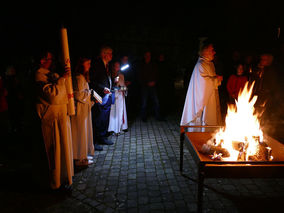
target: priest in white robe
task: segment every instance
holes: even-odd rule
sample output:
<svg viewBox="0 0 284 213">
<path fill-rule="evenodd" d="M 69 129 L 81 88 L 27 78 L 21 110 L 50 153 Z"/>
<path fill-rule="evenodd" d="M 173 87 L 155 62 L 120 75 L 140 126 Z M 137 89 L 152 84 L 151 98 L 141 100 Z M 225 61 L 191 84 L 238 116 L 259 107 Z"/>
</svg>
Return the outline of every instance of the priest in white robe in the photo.
<svg viewBox="0 0 284 213">
<path fill-rule="evenodd" d="M 70 74 L 69 70 L 62 78 L 58 74 L 50 71 L 52 64 L 53 57 L 51 53 L 48 52 L 42 56 L 40 62 L 40 67 L 35 74 L 35 79 L 37 87 L 37 100 L 36 107 L 37 113 L 41 120 L 41 127 L 49 165 L 50 185 L 52 189 L 57 189 L 63 186 L 67 186 L 72 184 L 72 177 L 74 176 L 73 161 L 71 128 L 69 115 L 67 113 L 67 105 L 68 101 L 65 83 L 66 79 Z"/>
<path fill-rule="evenodd" d="M 192 73 L 188 89 L 181 119 L 180 126 L 187 125 L 193 126 L 200 125 L 221 125 L 221 114 L 219 98 L 218 90 L 218 86 L 220 85 L 223 78 L 220 76 L 216 75 L 214 65 L 212 61 L 216 52 L 215 51 L 212 43 L 207 40 L 200 46 L 199 57 L 197 62 Z"/>
<path fill-rule="evenodd" d="M 90 159 L 88 159 L 88 155 L 91 158 L 94 154 L 93 136 L 92 119 L 91 110 L 92 106 L 91 97 L 91 92 L 88 85 L 89 79 L 89 71 L 91 64 L 91 60 L 87 58 L 80 58 L 77 66 L 75 71 L 75 75 L 73 78 L 73 82 L 74 96 L 76 107 L 76 114 L 73 116 L 71 116 L 72 138 L 73 144 L 73 157 L 75 161 L 75 165 L 82 166 L 88 165 L 94 162 Z"/>
</svg>

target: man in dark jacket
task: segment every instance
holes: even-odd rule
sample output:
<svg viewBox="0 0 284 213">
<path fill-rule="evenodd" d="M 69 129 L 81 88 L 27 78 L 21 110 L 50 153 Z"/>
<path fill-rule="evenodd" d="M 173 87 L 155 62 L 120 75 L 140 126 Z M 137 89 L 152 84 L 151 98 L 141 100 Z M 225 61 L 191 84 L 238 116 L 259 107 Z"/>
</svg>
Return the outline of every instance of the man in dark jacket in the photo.
<svg viewBox="0 0 284 213">
<path fill-rule="evenodd" d="M 105 46 L 100 49 L 100 55 L 98 59 L 94 61 L 93 68 L 90 73 L 90 88 L 96 91 L 103 99 L 102 104 L 96 102 L 93 108 L 92 107 L 92 111 L 93 133 L 95 150 L 100 151 L 104 149 L 98 144 L 108 145 L 112 145 L 114 143 L 107 139 L 107 133 L 109 123 L 109 119 L 111 104 L 112 103 L 111 92 L 112 83 L 110 70 L 109 67 L 109 63 L 112 59 L 112 48 Z"/>
<path fill-rule="evenodd" d="M 138 73 L 140 86 L 141 90 L 141 117 L 143 122 L 147 122 L 147 106 L 148 96 L 152 99 L 154 107 L 154 111 L 156 119 L 161 121 L 163 120 L 160 115 L 160 109 L 159 102 L 156 89 L 156 84 L 158 77 L 158 72 L 157 65 L 151 61 L 151 53 L 152 52 L 148 51 L 144 53 L 144 61 L 140 64 Z"/>
</svg>

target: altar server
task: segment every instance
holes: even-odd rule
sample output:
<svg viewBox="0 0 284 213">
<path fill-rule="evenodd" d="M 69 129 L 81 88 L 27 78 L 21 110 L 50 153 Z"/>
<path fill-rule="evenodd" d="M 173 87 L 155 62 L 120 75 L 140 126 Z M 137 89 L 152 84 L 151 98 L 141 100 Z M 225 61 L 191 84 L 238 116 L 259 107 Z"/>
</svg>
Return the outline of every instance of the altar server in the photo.
<svg viewBox="0 0 284 213">
<path fill-rule="evenodd" d="M 57 189 L 63 186 L 70 186 L 72 183 L 72 176 L 74 176 L 73 163 L 72 141 L 70 121 L 70 117 L 67 113 L 67 106 L 68 100 L 65 81 L 70 75 L 71 71 L 67 70 L 62 76 L 52 71 L 52 67 L 53 55 L 49 52 L 44 52 L 40 58 L 40 67 L 35 74 L 35 79 L 37 91 L 37 100 L 36 107 L 37 113 L 41 121 L 41 127 L 47 156 L 49 165 L 50 185 L 52 189 Z"/>
<path fill-rule="evenodd" d="M 72 137 L 73 147 L 73 157 L 75 161 L 75 165 L 80 166 L 84 166 L 93 163 L 91 159 L 94 154 L 93 137 L 92 120 L 91 109 L 93 104 L 91 100 L 91 91 L 88 84 L 89 80 L 89 72 L 91 64 L 91 60 L 87 58 L 80 58 L 77 65 L 73 79 L 74 99 L 75 99 L 76 113 L 74 116 L 71 116 Z M 87 158 L 89 154 L 89 159 Z"/>
<path fill-rule="evenodd" d="M 115 62 L 113 66 L 113 76 L 115 84 L 114 86 L 115 100 L 111 106 L 110 114 L 108 132 L 113 132 L 118 135 L 128 128 L 127 121 L 127 115 L 126 110 L 125 97 L 127 94 L 127 88 L 125 84 L 124 77 L 124 76 L 120 71 L 120 64 L 119 62 Z"/>
</svg>

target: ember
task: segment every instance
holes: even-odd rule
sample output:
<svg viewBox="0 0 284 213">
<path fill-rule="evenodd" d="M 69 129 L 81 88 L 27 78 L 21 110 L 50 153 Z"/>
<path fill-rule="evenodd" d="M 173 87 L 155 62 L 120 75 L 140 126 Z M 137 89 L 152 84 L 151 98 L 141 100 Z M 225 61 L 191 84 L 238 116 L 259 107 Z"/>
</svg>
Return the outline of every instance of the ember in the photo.
<svg viewBox="0 0 284 213">
<path fill-rule="evenodd" d="M 254 83 L 249 87 L 247 82 L 244 88 L 240 93 L 236 101 L 236 105 L 229 105 L 226 118 L 226 124 L 224 128 L 219 130 L 207 143 L 202 146 L 201 152 L 210 155 L 211 159 L 215 160 L 244 161 L 269 161 L 273 159 L 271 154 L 272 150 L 265 142 L 258 118 L 258 115 L 255 111 L 254 105 L 257 99 L 257 95 L 251 98 Z"/>
</svg>

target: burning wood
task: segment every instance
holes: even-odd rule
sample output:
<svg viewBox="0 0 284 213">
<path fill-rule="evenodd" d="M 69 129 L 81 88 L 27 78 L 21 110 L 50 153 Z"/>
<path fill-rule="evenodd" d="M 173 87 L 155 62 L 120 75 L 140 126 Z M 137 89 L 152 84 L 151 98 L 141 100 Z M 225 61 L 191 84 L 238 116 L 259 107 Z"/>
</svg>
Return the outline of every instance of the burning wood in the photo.
<svg viewBox="0 0 284 213">
<path fill-rule="evenodd" d="M 257 99 L 257 96 L 253 96 L 251 99 L 252 90 L 254 85 L 253 83 L 249 88 L 247 83 L 244 88 L 239 94 L 238 98 L 236 101 L 236 105 L 229 105 L 226 118 L 226 124 L 225 128 L 221 129 L 215 134 L 213 138 L 203 145 L 201 151 L 202 153 L 210 155 L 211 159 L 215 160 L 258 161 L 269 161 L 273 159 L 272 154 L 271 156 L 272 151 L 270 147 L 264 142 L 263 135 L 258 118 L 259 115 L 255 112 L 254 105 Z"/>
<path fill-rule="evenodd" d="M 225 157 L 229 157 L 230 155 L 230 154 L 227 149 L 223 148 L 222 147 L 213 145 L 214 144 L 206 143 L 208 144 L 203 144 L 201 151 L 202 153 L 214 156 L 214 154 L 218 154 L 216 155 L 222 154 L 219 156 Z"/>
<path fill-rule="evenodd" d="M 222 160 L 222 153 L 217 154 L 215 151 L 213 155 L 209 155 L 212 160 Z"/>
<path fill-rule="evenodd" d="M 248 156 L 248 160 L 255 161 L 271 161 L 273 158 L 271 154 L 272 154 L 272 150 L 267 144 L 263 142 L 264 143 L 259 143 L 258 150 L 256 154 L 254 155 Z"/>
<path fill-rule="evenodd" d="M 264 142 L 259 142 L 259 139 L 256 154 L 252 155 L 247 154 L 248 145 L 247 141 L 243 142 L 239 141 L 232 141 L 232 146 L 234 150 L 238 152 L 237 160 L 240 161 L 247 161 L 245 160 L 252 161 L 269 161 L 273 159 L 272 154 L 272 149 Z M 203 145 L 200 151 L 201 153 L 209 155 L 209 157 L 213 160 L 222 160 L 226 158 L 230 157 L 230 153 L 226 148 L 222 148 L 220 144 L 216 146 L 215 139 L 210 139 L 207 143 Z"/>
</svg>

